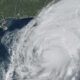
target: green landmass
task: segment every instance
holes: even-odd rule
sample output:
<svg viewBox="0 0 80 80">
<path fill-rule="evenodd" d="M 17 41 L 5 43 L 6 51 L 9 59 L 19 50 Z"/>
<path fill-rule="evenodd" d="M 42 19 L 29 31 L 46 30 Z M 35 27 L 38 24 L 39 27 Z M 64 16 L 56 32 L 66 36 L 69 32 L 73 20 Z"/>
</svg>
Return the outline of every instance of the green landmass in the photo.
<svg viewBox="0 0 80 80">
<path fill-rule="evenodd" d="M 11 17 L 21 18 L 24 17 L 35 16 L 41 8 L 51 1 L 53 0 L 0 0 L 0 19 Z"/>
</svg>

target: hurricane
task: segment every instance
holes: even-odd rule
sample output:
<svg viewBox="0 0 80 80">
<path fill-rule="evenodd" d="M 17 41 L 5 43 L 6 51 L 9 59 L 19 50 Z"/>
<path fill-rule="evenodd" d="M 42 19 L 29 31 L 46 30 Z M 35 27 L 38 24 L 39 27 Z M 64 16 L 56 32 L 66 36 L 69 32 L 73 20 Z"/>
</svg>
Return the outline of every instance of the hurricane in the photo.
<svg viewBox="0 0 80 80">
<path fill-rule="evenodd" d="M 6 71 L 3 68 L 3 80 L 80 80 L 80 40 L 80 0 L 54 0 L 50 3 L 39 12 L 38 15 L 36 15 L 34 19 L 33 19 L 25 26 L 23 28 L 19 30 L 17 29 L 11 32 L 9 31 L 2 37 L 1 42 L 3 44 L 4 44 L 8 51 L 10 56 L 9 58 L 10 62 L 9 61 L 8 67 Z"/>
</svg>

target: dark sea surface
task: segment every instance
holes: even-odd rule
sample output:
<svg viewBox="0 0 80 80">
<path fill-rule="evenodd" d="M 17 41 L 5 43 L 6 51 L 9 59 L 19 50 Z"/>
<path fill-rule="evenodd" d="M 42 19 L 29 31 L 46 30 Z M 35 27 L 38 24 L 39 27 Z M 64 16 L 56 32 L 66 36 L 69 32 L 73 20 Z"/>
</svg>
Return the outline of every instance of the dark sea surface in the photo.
<svg viewBox="0 0 80 80">
<path fill-rule="evenodd" d="M 6 47 L 4 46 L 4 44 L 1 43 L 1 39 L 4 36 L 4 34 L 6 34 L 7 32 L 10 32 L 16 30 L 16 29 L 20 29 L 25 26 L 26 24 L 28 24 L 29 21 L 31 21 L 33 19 L 32 17 L 31 18 L 15 19 L 14 18 L 5 19 L 6 19 L 1 21 L 0 24 L 2 24 L 3 27 L 4 27 L 4 28 L 0 28 L 0 65 L 3 64 L 4 68 L 7 69 L 7 66 L 9 62 L 9 57 L 10 56 Z M 6 31 L 4 28 L 7 27 Z M 0 68 L 3 66 L 0 66 Z M 1 70 L 0 70 L 1 71 Z M 1 73 L 1 72 L 0 72 Z M 0 77 L 1 77 L 1 76 Z"/>
</svg>

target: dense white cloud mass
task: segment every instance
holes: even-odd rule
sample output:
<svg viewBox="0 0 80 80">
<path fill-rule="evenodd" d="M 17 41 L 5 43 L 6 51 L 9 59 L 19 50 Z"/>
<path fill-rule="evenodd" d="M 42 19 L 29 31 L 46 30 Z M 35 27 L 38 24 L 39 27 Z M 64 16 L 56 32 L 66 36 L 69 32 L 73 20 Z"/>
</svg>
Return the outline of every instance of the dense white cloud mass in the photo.
<svg viewBox="0 0 80 80">
<path fill-rule="evenodd" d="M 54 4 L 52 3 L 50 4 L 40 12 L 40 14 L 26 26 L 21 30 L 19 31 L 15 31 L 16 33 L 16 35 L 14 35 L 15 33 L 9 33 L 4 36 L 2 40 L 3 43 L 4 41 L 6 46 L 10 44 L 10 46 L 8 47 L 10 55 L 11 54 L 12 54 L 11 59 L 11 63 L 9 67 L 8 71 L 5 76 L 6 79 L 4 80 L 78 80 L 79 66 L 79 61 L 80 55 L 79 57 L 80 41 L 80 4 L 80 0 L 62 0 Z M 10 37 L 13 36 L 13 39 L 11 44 L 10 42 L 12 38 Z"/>
</svg>

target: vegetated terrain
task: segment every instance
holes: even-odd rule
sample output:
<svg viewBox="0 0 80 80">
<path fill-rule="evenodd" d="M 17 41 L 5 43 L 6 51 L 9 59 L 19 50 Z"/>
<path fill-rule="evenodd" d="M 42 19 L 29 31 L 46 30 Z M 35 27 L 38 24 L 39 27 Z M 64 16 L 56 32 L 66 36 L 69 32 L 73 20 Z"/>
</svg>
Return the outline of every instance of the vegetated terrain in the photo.
<svg viewBox="0 0 80 80">
<path fill-rule="evenodd" d="M 24 17 L 35 16 L 40 9 L 44 6 L 51 1 L 53 0 L 0 0 L 0 19 L 4 18 L 13 17 L 19 18 Z"/>
</svg>

